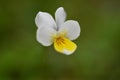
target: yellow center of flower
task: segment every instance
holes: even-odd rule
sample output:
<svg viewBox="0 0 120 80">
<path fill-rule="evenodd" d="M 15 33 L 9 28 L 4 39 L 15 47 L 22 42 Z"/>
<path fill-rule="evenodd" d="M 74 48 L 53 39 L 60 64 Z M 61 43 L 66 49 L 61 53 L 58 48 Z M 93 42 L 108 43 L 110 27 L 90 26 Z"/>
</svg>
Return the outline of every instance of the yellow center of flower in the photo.
<svg viewBox="0 0 120 80">
<path fill-rule="evenodd" d="M 59 52 L 68 54 L 68 55 L 72 53 L 76 50 L 77 47 L 75 43 L 74 43 L 68 39 L 62 36 L 58 36 L 60 37 L 56 37 L 54 40 L 54 46 L 57 52 L 58 51 Z"/>
</svg>

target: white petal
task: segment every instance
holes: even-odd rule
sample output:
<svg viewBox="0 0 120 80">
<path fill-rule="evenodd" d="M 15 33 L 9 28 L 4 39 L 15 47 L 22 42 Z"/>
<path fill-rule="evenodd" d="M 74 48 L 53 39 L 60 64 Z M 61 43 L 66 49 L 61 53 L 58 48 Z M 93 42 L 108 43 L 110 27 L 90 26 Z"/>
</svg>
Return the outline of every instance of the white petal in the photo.
<svg viewBox="0 0 120 80">
<path fill-rule="evenodd" d="M 64 23 L 64 22 L 66 18 L 66 12 L 65 12 L 63 7 L 59 7 L 56 11 L 55 13 L 55 17 L 56 23 L 58 27 L 63 23 Z"/>
<path fill-rule="evenodd" d="M 40 27 L 42 28 L 38 28 L 37 33 L 37 37 L 36 35 L 37 39 L 38 43 L 39 42 L 44 46 L 50 46 L 53 42 L 53 35 L 56 35 L 57 32 L 55 32 L 57 31 L 52 28 L 48 27 Z"/>
<path fill-rule="evenodd" d="M 62 34 L 62 32 L 66 33 L 66 37 L 70 39 L 70 40 L 74 40 L 79 37 L 80 33 L 80 26 L 78 22 L 73 20 L 69 20 L 67 21 L 63 24 L 61 26 L 59 30 L 59 33 Z"/>
<path fill-rule="evenodd" d="M 36 15 L 35 22 L 38 28 L 42 26 L 47 26 L 51 27 L 56 28 L 56 24 L 53 18 L 49 13 L 44 12 L 40 12 Z"/>
</svg>

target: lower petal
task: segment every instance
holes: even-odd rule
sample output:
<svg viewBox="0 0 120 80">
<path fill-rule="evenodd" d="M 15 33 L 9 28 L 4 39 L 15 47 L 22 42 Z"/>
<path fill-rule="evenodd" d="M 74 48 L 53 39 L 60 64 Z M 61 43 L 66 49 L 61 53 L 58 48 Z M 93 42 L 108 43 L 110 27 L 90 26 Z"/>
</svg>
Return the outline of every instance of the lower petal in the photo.
<svg viewBox="0 0 120 80">
<path fill-rule="evenodd" d="M 59 37 L 54 40 L 54 44 L 55 50 L 61 53 L 63 53 L 67 55 L 70 55 L 71 54 L 76 50 L 77 46 L 75 43 L 66 38 L 62 37 Z"/>
</svg>

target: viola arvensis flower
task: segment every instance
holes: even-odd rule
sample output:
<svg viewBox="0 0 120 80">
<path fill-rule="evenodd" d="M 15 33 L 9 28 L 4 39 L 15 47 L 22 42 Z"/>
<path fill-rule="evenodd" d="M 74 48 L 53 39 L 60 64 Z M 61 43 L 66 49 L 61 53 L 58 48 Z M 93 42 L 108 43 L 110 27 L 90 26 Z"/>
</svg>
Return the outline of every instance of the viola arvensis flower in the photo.
<svg viewBox="0 0 120 80">
<path fill-rule="evenodd" d="M 55 13 L 55 21 L 53 18 L 50 14 L 46 12 L 42 12 L 40 11 L 37 15 L 35 19 L 35 23 L 36 23 L 38 29 L 37 30 L 37 41 L 43 45 L 44 46 L 49 46 L 53 44 L 54 42 L 54 46 L 55 50 L 61 53 L 68 55 L 72 54 L 76 49 L 77 47 L 77 45 L 73 42 L 70 40 L 74 40 L 78 38 L 80 34 L 80 26 L 78 22 L 74 20 L 69 20 L 65 21 L 66 17 L 66 14 L 63 7 L 61 7 L 57 9 Z"/>
</svg>

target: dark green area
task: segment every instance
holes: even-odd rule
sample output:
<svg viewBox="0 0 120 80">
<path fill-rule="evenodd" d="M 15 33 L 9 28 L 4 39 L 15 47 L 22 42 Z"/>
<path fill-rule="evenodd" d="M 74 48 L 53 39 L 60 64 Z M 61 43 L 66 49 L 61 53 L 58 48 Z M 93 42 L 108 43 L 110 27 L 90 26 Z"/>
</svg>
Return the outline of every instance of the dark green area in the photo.
<svg viewBox="0 0 120 80">
<path fill-rule="evenodd" d="M 0 0 L 0 80 L 120 80 L 120 1 L 118 0 Z M 38 12 L 39 11 L 43 11 L 48 12 L 53 16 L 56 9 L 61 6 L 62 6 L 64 7 L 67 13 L 67 19 L 71 19 L 76 20 L 80 23 L 81 27 L 81 35 L 78 39 L 74 41 L 78 46 L 77 50 L 76 51 L 73 55 L 68 56 L 58 53 L 54 50 L 53 46 L 48 47 L 44 47 L 36 41 L 36 32 L 37 28 L 34 21 L 35 17 Z"/>
</svg>

